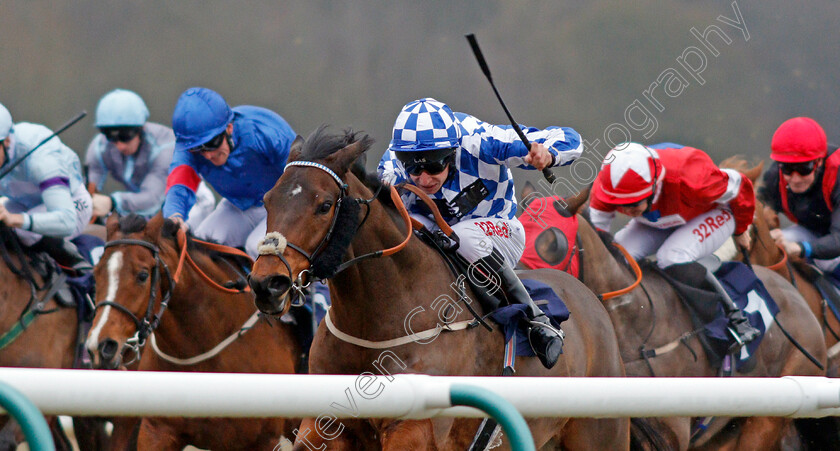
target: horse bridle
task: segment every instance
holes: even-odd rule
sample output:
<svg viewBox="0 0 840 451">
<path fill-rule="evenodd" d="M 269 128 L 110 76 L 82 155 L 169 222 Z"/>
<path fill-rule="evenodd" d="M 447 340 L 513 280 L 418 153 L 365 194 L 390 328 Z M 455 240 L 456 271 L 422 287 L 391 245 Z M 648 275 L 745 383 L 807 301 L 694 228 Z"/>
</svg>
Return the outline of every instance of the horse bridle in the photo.
<svg viewBox="0 0 840 451">
<path fill-rule="evenodd" d="M 291 266 L 283 255 L 286 245 L 308 259 L 309 267 L 301 270 L 293 281 L 291 288 L 295 293 L 290 300 L 292 306 L 303 306 L 305 291 L 317 277 L 309 277 L 304 281 L 304 276 L 313 276 L 310 269 L 321 253 L 328 244 L 338 221 L 340 209 L 348 197 L 348 185 L 333 171 L 323 164 L 310 161 L 295 161 L 287 163 L 286 167 L 296 166 L 317 168 L 327 173 L 337 184 L 340 191 L 335 206 L 335 210 L 327 233 L 311 254 L 296 244 L 289 242 L 278 232 L 269 232 L 260 244 L 260 255 L 273 255 L 278 257 L 287 269 L 289 276 L 294 276 Z M 411 223 L 407 213 L 403 207 L 401 212 L 409 228 L 408 237 L 399 245 L 389 249 L 376 251 L 356 257 L 339 265 L 334 272 L 332 276 L 365 259 L 391 255 L 405 247 L 411 235 Z M 382 187 L 381 184 L 370 199 L 353 198 L 352 201 L 366 206 L 367 210 L 364 217 L 357 227 L 355 233 L 365 222 L 370 212 L 370 205 L 377 197 Z M 396 194 L 396 190 L 392 187 L 392 197 Z M 400 201 L 397 205 L 403 205 Z"/>
<path fill-rule="evenodd" d="M 168 305 L 174 286 L 174 281 L 166 264 L 160 257 L 158 247 L 146 241 L 134 239 L 119 239 L 105 243 L 104 249 L 121 245 L 134 245 L 141 246 L 151 251 L 155 261 L 151 276 L 152 278 L 148 303 L 144 318 L 140 319 L 126 307 L 122 305 L 107 299 L 97 304 L 93 312 L 102 307 L 110 306 L 126 315 L 135 323 L 136 333 L 125 342 L 119 354 L 123 354 L 126 348 L 133 351 L 133 357 L 131 361 L 122 364 L 129 365 L 140 359 L 141 348 L 145 345 L 147 339 L 159 325 L 162 316 Z M 168 282 L 168 289 L 161 294 L 160 309 L 154 312 L 157 289 L 160 281 L 160 270 L 161 266 Z"/>
</svg>

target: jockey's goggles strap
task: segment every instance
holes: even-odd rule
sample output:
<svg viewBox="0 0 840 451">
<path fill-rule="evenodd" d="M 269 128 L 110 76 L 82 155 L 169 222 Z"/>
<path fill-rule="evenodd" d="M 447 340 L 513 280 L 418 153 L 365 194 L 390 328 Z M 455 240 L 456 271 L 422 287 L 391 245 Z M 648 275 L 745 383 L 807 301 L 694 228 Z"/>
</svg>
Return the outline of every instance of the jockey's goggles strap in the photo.
<svg viewBox="0 0 840 451">
<path fill-rule="evenodd" d="M 437 225 L 447 236 L 452 237 L 453 235 L 453 231 L 443 218 L 439 211 L 439 209 L 429 196 L 418 187 L 407 183 L 405 183 L 399 186 L 401 189 L 405 189 L 417 195 L 419 199 L 425 203 L 432 213 L 435 219 Z M 402 204 L 401 200 L 399 204 Z"/>
<path fill-rule="evenodd" d="M 638 264 L 625 248 L 614 241 L 613 245 L 618 248 L 621 253 L 622 253 L 635 274 L 636 279 L 632 285 L 623 289 L 602 294 L 598 296 L 603 301 L 628 293 L 637 287 L 640 283 L 642 279 L 642 272 Z"/>
</svg>

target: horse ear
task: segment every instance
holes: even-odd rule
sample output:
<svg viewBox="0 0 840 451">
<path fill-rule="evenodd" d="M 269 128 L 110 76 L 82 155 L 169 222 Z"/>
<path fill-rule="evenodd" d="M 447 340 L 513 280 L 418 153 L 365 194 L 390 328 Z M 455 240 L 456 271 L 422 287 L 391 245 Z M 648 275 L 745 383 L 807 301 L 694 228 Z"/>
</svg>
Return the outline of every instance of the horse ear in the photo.
<svg viewBox="0 0 840 451">
<path fill-rule="evenodd" d="M 569 217 L 576 215 L 578 213 L 582 206 L 584 206 L 588 200 L 592 185 L 590 185 L 584 188 L 575 195 L 565 200 L 565 206 L 564 210 L 568 213 Z M 555 202 L 555 210 L 558 207 L 557 202 Z M 563 214 L 559 209 L 557 213 Z"/>
<path fill-rule="evenodd" d="M 536 189 L 534 185 L 530 181 L 526 181 L 524 186 L 522 190 L 521 197 L 520 206 L 522 207 L 523 211 L 528 209 L 529 206 L 532 201 L 537 198 L 536 194 Z"/>
<path fill-rule="evenodd" d="M 151 243 L 159 243 L 161 235 L 161 231 L 165 221 L 163 217 L 162 212 L 158 212 L 147 224 L 144 230 L 144 233 Z"/>
<path fill-rule="evenodd" d="M 290 152 L 288 157 L 287 162 L 295 161 L 299 160 L 302 153 L 303 145 L 305 140 L 298 134 L 290 147 Z"/>
<path fill-rule="evenodd" d="M 744 175 L 754 183 L 757 181 L 763 171 L 763 167 L 764 163 L 762 160 L 758 165 L 745 171 Z"/>
<path fill-rule="evenodd" d="M 350 169 L 352 164 L 373 144 L 374 140 L 368 135 L 364 135 L 362 138 L 346 146 L 328 157 L 326 161 L 334 166 L 339 174 L 344 174 Z"/>
<path fill-rule="evenodd" d="M 115 212 L 108 216 L 106 223 L 106 235 L 108 241 L 112 240 L 119 229 L 119 223 L 120 215 Z"/>
</svg>

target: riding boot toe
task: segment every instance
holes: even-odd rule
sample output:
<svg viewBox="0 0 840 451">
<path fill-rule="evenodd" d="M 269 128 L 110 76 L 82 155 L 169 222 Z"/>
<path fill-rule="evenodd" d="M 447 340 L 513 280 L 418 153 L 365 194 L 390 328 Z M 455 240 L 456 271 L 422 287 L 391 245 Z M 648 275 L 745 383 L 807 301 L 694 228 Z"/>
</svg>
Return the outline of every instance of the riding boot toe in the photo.
<svg viewBox="0 0 840 451">
<path fill-rule="evenodd" d="M 564 340 L 564 335 L 562 331 L 541 323 L 536 322 L 529 328 L 529 341 L 534 352 L 542 363 L 547 369 L 551 369 L 557 362 L 562 351 Z"/>
</svg>

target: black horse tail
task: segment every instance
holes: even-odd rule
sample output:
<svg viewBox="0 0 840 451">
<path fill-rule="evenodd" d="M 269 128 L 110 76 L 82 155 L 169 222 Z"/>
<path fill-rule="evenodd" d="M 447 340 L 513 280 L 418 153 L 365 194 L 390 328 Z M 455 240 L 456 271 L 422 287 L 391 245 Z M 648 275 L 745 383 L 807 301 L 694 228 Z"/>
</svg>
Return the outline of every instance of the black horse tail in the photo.
<svg viewBox="0 0 840 451">
<path fill-rule="evenodd" d="M 661 434 L 662 431 L 668 430 L 657 418 L 631 418 L 631 430 L 630 451 L 654 451 L 673 450 L 678 449 L 678 443 L 676 437 L 670 437 L 670 440 Z"/>
<path fill-rule="evenodd" d="M 832 449 L 836 450 L 840 449 L 840 418 L 836 417 L 827 417 L 823 418 L 798 418 L 794 420 L 794 424 L 798 433 L 803 450 L 827 450 Z"/>
</svg>

